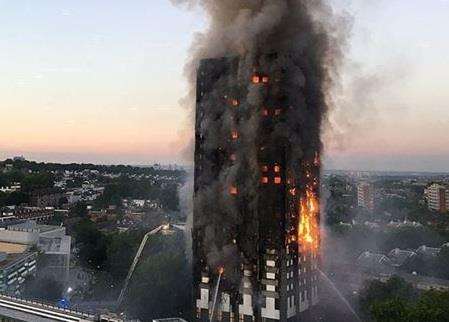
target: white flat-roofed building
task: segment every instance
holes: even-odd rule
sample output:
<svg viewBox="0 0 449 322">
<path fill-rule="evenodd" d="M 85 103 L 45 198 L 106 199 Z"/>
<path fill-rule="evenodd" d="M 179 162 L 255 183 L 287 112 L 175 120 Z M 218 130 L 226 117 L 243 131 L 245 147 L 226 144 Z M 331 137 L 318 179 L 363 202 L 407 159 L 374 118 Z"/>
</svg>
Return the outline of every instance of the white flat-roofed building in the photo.
<svg viewBox="0 0 449 322">
<path fill-rule="evenodd" d="M 67 281 L 69 277 L 69 269 L 71 249 L 71 237 L 66 234 L 65 227 L 38 224 L 34 221 L 29 220 L 21 223 L 10 225 L 4 230 L 0 230 L 0 252 L 2 245 L 11 247 L 14 245 L 25 248 L 21 251 L 36 245 L 43 254 L 40 262 L 45 269 L 42 270 L 42 274 L 54 277 L 56 280 Z"/>
</svg>

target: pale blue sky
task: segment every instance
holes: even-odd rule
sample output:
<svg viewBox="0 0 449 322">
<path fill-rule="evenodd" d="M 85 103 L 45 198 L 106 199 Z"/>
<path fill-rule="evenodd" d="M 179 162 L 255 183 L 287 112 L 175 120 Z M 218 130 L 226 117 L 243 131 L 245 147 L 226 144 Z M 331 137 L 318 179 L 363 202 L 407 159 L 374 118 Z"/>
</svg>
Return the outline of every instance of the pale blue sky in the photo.
<svg viewBox="0 0 449 322">
<path fill-rule="evenodd" d="M 69 1 L 43 0 L 0 0 L 0 159 L 18 153 L 37 160 L 139 163 L 179 161 L 179 133 L 183 128 L 188 114 L 177 105 L 185 90 L 182 69 L 193 32 L 204 28 L 204 19 L 199 11 L 187 12 L 173 7 L 168 0 L 73 0 Z M 348 112 L 336 116 L 341 119 L 345 114 L 354 126 L 345 128 L 343 149 L 332 149 L 329 166 L 384 169 L 389 168 L 409 170 L 449 170 L 449 112 L 447 106 L 449 99 L 448 75 L 449 71 L 449 2 L 441 0 L 334 0 L 335 6 L 350 11 L 355 17 L 348 62 L 344 73 L 349 81 L 358 75 L 375 75 L 376 83 L 360 104 L 351 103 Z"/>
</svg>

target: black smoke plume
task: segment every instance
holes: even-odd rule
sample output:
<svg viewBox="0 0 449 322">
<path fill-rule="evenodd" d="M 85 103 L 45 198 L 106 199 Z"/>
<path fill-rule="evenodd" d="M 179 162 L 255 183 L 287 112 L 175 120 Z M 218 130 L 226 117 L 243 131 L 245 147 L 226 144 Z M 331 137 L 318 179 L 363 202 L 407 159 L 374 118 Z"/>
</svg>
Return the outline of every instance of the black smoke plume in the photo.
<svg viewBox="0 0 449 322">
<path fill-rule="evenodd" d="M 260 181 L 259 151 L 261 147 L 260 134 L 264 127 L 261 111 L 262 106 L 267 103 L 267 92 L 260 86 L 255 86 L 250 81 L 255 71 L 270 77 L 271 97 L 281 93 L 286 97 L 282 101 L 283 113 L 274 127 L 270 129 L 267 147 L 276 142 L 288 151 L 289 159 L 287 167 L 296 171 L 292 176 L 300 185 L 313 184 L 299 171 L 305 160 L 312 162 L 322 150 L 321 129 L 330 107 L 329 93 L 337 77 L 346 38 L 346 21 L 333 13 L 331 6 L 323 0 L 171 0 L 176 4 L 192 7 L 199 6 L 206 12 L 209 25 L 206 31 L 195 36 L 185 71 L 191 86 L 189 95 L 185 102 L 191 109 L 194 117 L 197 79 L 197 72 L 203 59 L 229 57 L 239 57 L 237 71 L 231 79 L 228 75 L 216 81 L 213 90 L 202 100 L 208 114 L 195 129 L 205 135 L 203 145 L 207 148 L 225 147 L 229 144 L 230 128 L 234 128 L 239 135 L 239 146 L 235 161 L 221 168 L 218 176 L 208 172 L 214 165 L 204 166 L 201 177 L 214 177 L 213 183 L 201 187 L 195 194 L 195 210 L 194 227 L 200 227 L 204 232 L 202 252 L 212 270 L 224 264 L 226 272 L 235 272 L 241 263 L 255 263 L 257 255 L 257 236 L 260 222 L 257 218 L 258 192 L 257 188 Z M 233 118 L 230 110 L 223 111 L 221 100 L 229 83 L 238 84 L 240 88 L 238 92 L 239 108 L 242 112 L 238 121 Z M 238 182 L 240 200 L 244 200 L 245 215 L 242 217 L 242 205 L 226 192 L 228 188 Z M 238 276 L 231 276 L 226 276 L 237 283 Z"/>
</svg>

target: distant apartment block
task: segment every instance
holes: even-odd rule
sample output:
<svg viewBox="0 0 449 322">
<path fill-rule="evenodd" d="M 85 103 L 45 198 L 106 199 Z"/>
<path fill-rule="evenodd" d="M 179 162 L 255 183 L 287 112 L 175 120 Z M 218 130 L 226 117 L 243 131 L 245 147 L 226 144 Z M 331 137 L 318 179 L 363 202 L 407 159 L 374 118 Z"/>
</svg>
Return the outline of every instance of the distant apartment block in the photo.
<svg viewBox="0 0 449 322">
<path fill-rule="evenodd" d="M 427 203 L 429 209 L 437 212 L 444 213 L 448 212 L 449 208 L 449 186 L 435 183 L 428 187 L 425 191 L 425 196 Z"/>
<path fill-rule="evenodd" d="M 358 184 L 357 189 L 357 203 L 359 207 L 364 208 L 370 210 L 374 210 L 374 189 L 372 185 L 368 183 L 364 182 Z"/>
</svg>

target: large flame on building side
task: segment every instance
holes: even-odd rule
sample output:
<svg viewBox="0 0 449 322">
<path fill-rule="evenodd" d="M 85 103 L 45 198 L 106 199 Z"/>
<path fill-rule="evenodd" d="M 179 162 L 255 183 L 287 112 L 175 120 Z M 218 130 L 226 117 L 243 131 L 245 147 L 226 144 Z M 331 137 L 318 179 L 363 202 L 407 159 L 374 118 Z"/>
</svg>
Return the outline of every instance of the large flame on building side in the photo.
<svg viewBox="0 0 449 322">
<path fill-rule="evenodd" d="M 298 234 L 298 238 L 300 245 L 303 249 L 313 250 L 317 250 L 319 246 L 319 202 L 318 198 L 314 192 L 312 187 L 308 186 L 306 188 L 304 196 L 300 200 L 300 216 Z"/>
</svg>

